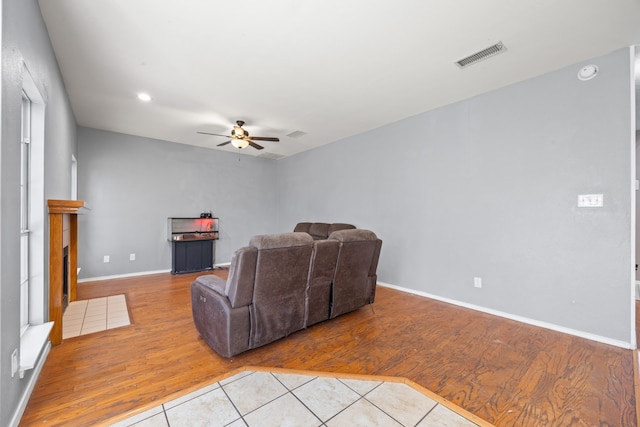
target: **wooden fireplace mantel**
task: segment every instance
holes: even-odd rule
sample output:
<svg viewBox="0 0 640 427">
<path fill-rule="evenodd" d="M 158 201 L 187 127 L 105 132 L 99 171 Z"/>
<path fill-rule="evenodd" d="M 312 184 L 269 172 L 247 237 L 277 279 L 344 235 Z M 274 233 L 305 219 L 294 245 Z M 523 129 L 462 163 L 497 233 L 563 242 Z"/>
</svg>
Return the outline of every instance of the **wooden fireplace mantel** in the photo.
<svg viewBox="0 0 640 427">
<path fill-rule="evenodd" d="M 73 200 L 48 200 L 50 236 L 49 243 L 49 322 L 53 320 L 54 324 L 49 337 L 53 346 L 61 343 L 62 339 L 63 296 L 64 270 L 63 262 L 64 258 L 64 248 L 68 246 L 68 264 L 67 268 L 68 298 L 68 302 L 76 300 L 77 278 L 77 214 L 82 213 L 87 210 L 83 201 Z"/>
<path fill-rule="evenodd" d="M 48 209 L 50 214 L 74 214 L 83 213 L 86 209 L 84 201 L 74 200 L 57 200 L 50 199 L 48 202 Z"/>
</svg>

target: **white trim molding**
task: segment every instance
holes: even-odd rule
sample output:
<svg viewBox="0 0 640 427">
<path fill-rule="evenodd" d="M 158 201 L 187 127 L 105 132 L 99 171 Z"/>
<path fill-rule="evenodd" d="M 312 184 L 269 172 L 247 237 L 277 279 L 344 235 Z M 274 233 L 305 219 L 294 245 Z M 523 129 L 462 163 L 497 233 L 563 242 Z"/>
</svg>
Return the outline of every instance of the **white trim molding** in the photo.
<svg viewBox="0 0 640 427">
<path fill-rule="evenodd" d="M 166 270 L 162 270 L 141 272 L 129 273 L 116 275 L 96 277 L 88 278 L 78 279 L 78 283 L 82 283 L 102 280 L 106 280 L 124 278 L 157 274 L 168 273 L 172 270 L 168 269 Z M 217 263 L 214 265 L 214 269 L 217 268 L 226 267 L 230 266 L 230 262 L 225 263 Z M 213 270 L 204 270 L 200 273 L 205 274 Z"/>
<path fill-rule="evenodd" d="M 49 353 L 51 349 L 51 345 L 50 341 L 47 341 L 42 351 L 42 354 L 35 365 L 33 374 L 29 377 L 28 383 L 10 422 L 9 427 L 17 427 L 20 423 L 22 417 L 40 374 Z"/>
<path fill-rule="evenodd" d="M 382 282 L 377 282 L 377 285 L 421 296 L 443 302 L 508 319 L 535 326 L 567 334 L 622 348 L 627 349 L 635 349 L 632 343 L 616 340 L 582 331 L 572 329 L 549 323 L 511 314 L 496 310 L 443 297 L 427 293 Z"/>
</svg>

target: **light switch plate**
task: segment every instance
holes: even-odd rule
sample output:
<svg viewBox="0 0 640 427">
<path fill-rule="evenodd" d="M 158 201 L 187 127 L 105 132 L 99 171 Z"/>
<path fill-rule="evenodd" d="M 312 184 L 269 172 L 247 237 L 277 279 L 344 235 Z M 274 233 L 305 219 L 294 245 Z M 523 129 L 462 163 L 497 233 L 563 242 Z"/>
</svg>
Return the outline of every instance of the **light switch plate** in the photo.
<svg viewBox="0 0 640 427">
<path fill-rule="evenodd" d="M 603 207 L 603 194 L 587 194 L 583 195 L 578 195 L 578 207 Z"/>
</svg>

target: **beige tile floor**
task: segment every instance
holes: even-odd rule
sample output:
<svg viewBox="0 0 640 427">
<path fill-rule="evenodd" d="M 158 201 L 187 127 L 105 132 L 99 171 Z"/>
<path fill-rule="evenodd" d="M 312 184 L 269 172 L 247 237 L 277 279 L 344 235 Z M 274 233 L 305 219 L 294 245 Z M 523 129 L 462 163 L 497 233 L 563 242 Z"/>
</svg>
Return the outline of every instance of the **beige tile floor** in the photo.
<svg viewBox="0 0 640 427">
<path fill-rule="evenodd" d="M 84 300 L 70 302 L 63 315 L 63 331 L 62 338 L 64 339 L 128 325 L 130 324 L 130 320 L 126 302 L 125 295 L 115 295 L 106 297 Z"/>
<path fill-rule="evenodd" d="M 320 426 L 334 427 L 341 426 L 357 427 L 386 426 L 392 427 L 409 426 L 467 427 L 487 424 L 458 408 L 459 412 L 464 413 L 469 419 L 446 406 L 440 398 L 433 399 L 404 382 L 393 382 L 374 379 L 358 379 L 309 374 L 247 370 L 111 425 L 119 427 L 130 426 L 142 427 L 213 426 L 245 427 Z"/>
</svg>

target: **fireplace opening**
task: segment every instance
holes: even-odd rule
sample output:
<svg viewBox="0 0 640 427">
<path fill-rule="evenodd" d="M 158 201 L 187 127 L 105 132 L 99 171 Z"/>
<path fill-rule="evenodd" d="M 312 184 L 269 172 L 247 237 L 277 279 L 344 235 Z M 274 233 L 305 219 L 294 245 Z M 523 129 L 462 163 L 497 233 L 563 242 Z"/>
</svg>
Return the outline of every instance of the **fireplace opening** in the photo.
<svg viewBox="0 0 640 427">
<path fill-rule="evenodd" d="M 62 307 L 63 313 L 66 308 L 68 304 L 69 300 L 69 247 L 67 246 L 63 248 L 63 258 L 62 263 L 63 261 L 62 271 L 63 275 L 62 282 Z"/>
</svg>

